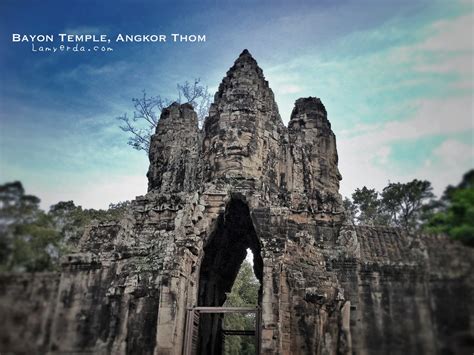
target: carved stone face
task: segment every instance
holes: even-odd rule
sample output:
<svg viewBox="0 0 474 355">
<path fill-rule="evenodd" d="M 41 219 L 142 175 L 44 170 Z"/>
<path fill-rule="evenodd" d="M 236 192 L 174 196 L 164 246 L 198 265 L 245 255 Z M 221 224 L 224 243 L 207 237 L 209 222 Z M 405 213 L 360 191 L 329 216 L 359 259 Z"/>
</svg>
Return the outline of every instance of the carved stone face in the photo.
<svg viewBox="0 0 474 355">
<path fill-rule="evenodd" d="M 251 133 L 249 127 L 237 126 L 238 120 L 236 113 L 230 116 L 226 115 L 221 116 L 219 122 L 219 129 L 215 131 L 215 135 L 205 138 L 204 145 L 204 154 L 207 151 L 209 158 L 214 161 L 215 167 L 213 176 L 233 177 L 253 176 L 255 172 L 252 171 L 251 166 L 252 155 L 256 154 L 256 149 L 254 149 L 257 145 L 255 134 Z M 255 133 L 255 126 L 253 130 Z"/>
</svg>

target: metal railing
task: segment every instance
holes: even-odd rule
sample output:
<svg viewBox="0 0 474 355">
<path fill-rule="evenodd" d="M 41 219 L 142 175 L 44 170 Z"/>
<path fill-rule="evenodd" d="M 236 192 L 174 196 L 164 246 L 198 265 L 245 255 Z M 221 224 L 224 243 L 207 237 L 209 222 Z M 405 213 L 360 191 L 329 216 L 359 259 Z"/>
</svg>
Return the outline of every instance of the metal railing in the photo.
<svg viewBox="0 0 474 355">
<path fill-rule="evenodd" d="M 260 353 L 261 327 L 261 311 L 260 307 L 207 307 L 203 306 L 199 307 L 188 308 L 187 311 L 183 355 L 197 355 L 199 340 L 199 328 L 200 314 L 217 314 L 242 313 L 244 314 L 255 313 L 255 330 L 239 330 L 223 329 L 222 331 L 224 336 L 232 336 L 236 335 L 241 336 L 255 336 L 256 352 L 258 354 Z"/>
</svg>

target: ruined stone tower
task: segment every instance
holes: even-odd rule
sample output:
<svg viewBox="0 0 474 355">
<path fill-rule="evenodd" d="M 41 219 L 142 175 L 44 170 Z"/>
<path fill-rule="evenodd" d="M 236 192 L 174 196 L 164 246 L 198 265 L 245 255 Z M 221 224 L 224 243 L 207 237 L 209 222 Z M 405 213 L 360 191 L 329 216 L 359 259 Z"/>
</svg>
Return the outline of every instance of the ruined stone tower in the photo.
<svg viewBox="0 0 474 355">
<path fill-rule="evenodd" d="M 323 102 L 313 97 L 297 99 L 287 128 L 282 122 L 271 90 L 255 60 L 245 49 L 221 82 L 202 131 L 192 106 L 175 104 L 164 110 L 151 143 L 148 193 L 134 201 L 126 217 L 121 220 L 89 226 L 81 242 L 80 252 L 65 257 L 61 274 L 1 275 L 1 310 L 5 320 L 0 326 L 0 351 L 66 353 L 182 354 L 184 350 L 187 310 L 195 306 L 222 306 L 248 249 L 254 253 L 254 271 L 262 286 L 260 294 L 261 321 L 260 354 L 414 354 L 471 353 L 474 336 L 473 293 L 473 250 L 444 237 L 409 235 L 397 229 L 354 226 L 346 223 L 338 189 L 340 178 L 335 138 Z M 219 322 L 213 317 L 199 325 L 199 354 L 220 354 Z"/>
</svg>

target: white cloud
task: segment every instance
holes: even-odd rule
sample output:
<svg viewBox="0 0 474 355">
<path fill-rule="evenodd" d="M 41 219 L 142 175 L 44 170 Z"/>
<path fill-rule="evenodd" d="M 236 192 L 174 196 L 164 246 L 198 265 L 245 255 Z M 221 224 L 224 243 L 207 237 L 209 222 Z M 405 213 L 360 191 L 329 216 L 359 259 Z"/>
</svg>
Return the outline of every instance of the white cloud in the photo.
<svg viewBox="0 0 474 355">
<path fill-rule="evenodd" d="M 456 169 L 460 166 L 464 168 L 466 166 L 474 166 L 474 149 L 472 145 L 471 145 L 454 140 L 446 140 L 439 146 L 433 151 L 435 157 L 439 158 L 443 164 L 447 168 L 452 168 Z"/>
<path fill-rule="evenodd" d="M 137 196 L 146 194 L 147 190 L 147 178 L 143 175 L 115 176 L 107 178 L 92 179 L 85 175 L 80 185 L 76 182 L 70 186 L 67 182 L 61 186 L 47 187 L 43 184 L 39 186 L 35 186 L 34 182 L 25 186 L 27 193 L 36 195 L 41 198 L 41 207 L 47 210 L 51 205 L 61 201 L 73 200 L 76 205 L 80 205 L 86 208 L 107 209 L 109 204 L 127 200 L 132 200 Z"/>
<path fill-rule="evenodd" d="M 445 73 L 456 73 L 460 74 L 469 75 L 472 80 L 473 66 L 473 58 L 472 53 L 467 53 L 463 54 L 458 54 L 449 58 L 444 58 L 444 60 L 438 61 L 433 63 L 425 62 L 421 62 L 416 66 L 416 70 L 422 72 Z M 468 87 L 472 89 L 472 84 Z"/>
<path fill-rule="evenodd" d="M 340 169 L 344 179 L 341 184 L 341 192 L 348 197 L 358 187 L 365 186 L 374 187 L 381 190 L 389 180 L 394 181 L 408 181 L 414 178 L 427 179 L 433 182 L 437 193 L 441 192 L 448 184 L 456 184 L 464 172 L 473 167 L 473 146 L 453 140 L 447 140 L 432 152 L 432 156 L 427 157 L 424 164 L 418 169 L 406 170 L 394 169 L 395 164 L 390 158 L 390 146 L 395 143 L 403 143 L 403 141 L 415 141 L 424 137 L 454 135 L 474 130 L 473 113 L 473 104 L 469 97 L 454 97 L 435 100 L 421 100 L 417 103 L 419 107 L 410 119 L 402 121 L 395 121 L 363 127 L 360 134 L 354 136 L 347 132 L 339 137 L 338 146 L 340 161 Z"/>
<path fill-rule="evenodd" d="M 396 182 L 406 182 L 416 179 L 425 179 L 431 182 L 434 188 L 434 191 L 439 197 L 447 185 L 455 185 L 459 183 L 464 173 L 470 169 L 474 168 L 474 157 L 472 144 L 464 144 L 454 140 L 447 140 L 435 149 L 431 157 L 427 157 L 424 163 L 420 164 L 419 169 L 401 171 L 403 170 L 390 168 L 390 164 L 380 165 L 374 164 L 373 159 L 377 152 L 373 154 L 367 149 L 361 149 L 357 151 L 349 152 L 339 148 L 341 160 L 340 169 L 343 175 L 340 192 L 344 196 L 350 196 L 355 189 L 365 186 L 381 191 L 386 186 L 389 181 Z M 382 150 L 387 149 L 383 146 Z"/>
<path fill-rule="evenodd" d="M 457 18 L 453 20 L 444 20 L 436 22 L 431 26 L 430 31 L 432 31 L 432 35 L 418 45 L 418 48 L 423 50 L 438 51 L 465 51 L 465 50 L 473 47 L 474 17 L 474 12 Z"/>
<path fill-rule="evenodd" d="M 432 182 L 435 191 L 439 196 L 448 185 L 456 185 L 460 182 L 463 175 L 470 169 L 474 169 L 474 149 L 472 144 L 463 143 L 453 139 L 448 139 L 440 144 L 433 152 L 433 157 L 426 160 L 425 164 L 411 174 L 412 178 L 418 177 L 427 179 Z"/>
<path fill-rule="evenodd" d="M 93 26 L 80 26 L 76 27 L 71 27 L 67 28 L 62 32 L 68 34 L 80 35 L 91 34 L 91 35 L 96 34 L 96 35 L 101 34 L 106 34 L 106 29 L 104 28 Z"/>
<path fill-rule="evenodd" d="M 340 169 L 344 179 L 341 184 L 341 193 L 348 196 L 357 188 L 365 185 L 380 190 L 390 181 L 409 181 L 415 178 L 426 179 L 432 182 L 436 193 L 440 194 L 448 184 L 457 184 L 467 170 L 474 167 L 474 149 L 472 143 L 464 143 L 449 137 L 474 131 L 473 88 L 473 13 L 453 19 L 437 22 L 429 28 L 429 36 L 417 43 L 393 48 L 389 51 L 386 60 L 393 65 L 401 63 L 409 64 L 414 71 L 424 75 L 457 74 L 459 79 L 448 84 L 445 88 L 450 88 L 467 90 L 468 94 L 455 96 L 448 91 L 445 96 L 433 97 L 426 96 L 408 101 L 399 102 L 401 107 L 406 107 L 404 120 L 396 119 L 386 122 L 371 124 L 359 124 L 338 134 L 338 145 L 340 160 Z M 404 141 L 413 143 L 420 139 L 434 136 L 447 137 L 439 146 L 435 148 L 418 168 L 408 167 L 402 171 L 403 162 L 396 162 L 390 157 L 391 145 L 396 144 L 403 144 Z"/>
<path fill-rule="evenodd" d="M 462 86 L 454 85 L 455 88 L 473 89 L 474 55 L 474 44 L 473 40 L 474 32 L 474 11 L 469 14 L 448 20 L 439 21 L 431 25 L 427 32 L 431 34 L 422 41 L 409 46 L 403 47 L 397 49 L 398 55 L 394 58 L 402 59 L 407 62 L 411 62 L 413 66 L 414 70 L 424 73 L 445 74 L 449 73 L 458 75 L 463 77 L 464 81 Z M 465 79 L 469 79 L 470 84 L 468 85 Z"/>
<path fill-rule="evenodd" d="M 289 94 L 298 93 L 302 91 L 302 89 L 300 86 L 293 84 L 286 84 L 282 85 L 279 85 L 274 87 L 274 89 L 276 93 L 285 94 Z"/>
<path fill-rule="evenodd" d="M 363 142 L 373 147 L 380 147 L 388 143 L 408 139 L 417 139 L 426 136 L 441 135 L 459 133 L 473 128 L 474 122 L 473 103 L 470 97 L 453 97 L 434 99 L 420 99 L 414 103 L 415 109 L 410 119 L 399 121 L 390 121 L 386 123 L 370 125 L 365 125 L 365 132 L 360 128 L 360 134 L 352 138 L 345 139 L 343 135 L 342 137 L 347 145 L 357 145 Z M 345 131 L 346 134 L 351 132 Z"/>
<path fill-rule="evenodd" d="M 56 78 L 59 82 L 71 80 L 90 84 L 91 80 L 96 81 L 102 81 L 107 80 L 111 78 L 115 78 L 117 75 L 120 76 L 126 73 L 132 69 L 131 65 L 123 61 L 118 61 L 98 66 L 96 66 L 89 64 L 81 64 L 69 70 L 61 71 L 56 74 Z"/>
</svg>

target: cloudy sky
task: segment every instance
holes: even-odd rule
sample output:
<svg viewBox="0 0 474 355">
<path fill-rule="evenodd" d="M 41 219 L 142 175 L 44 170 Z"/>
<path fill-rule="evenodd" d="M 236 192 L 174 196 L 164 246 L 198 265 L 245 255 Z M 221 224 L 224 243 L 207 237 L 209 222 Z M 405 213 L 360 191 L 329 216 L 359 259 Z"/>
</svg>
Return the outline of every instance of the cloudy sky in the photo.
<svg viewBox="0 0 474 355">
<path fill-rule="evenodd" d="M 144 89 L 151 94 L 174 97 L 176 83 L 200 77 L 214 93 L 223 76 L 241 51 L 247 47 L 262 68 L 275 94 L 283 120 L 287 123 L 295 99 L 306 96 L 319 96 L 325 105 L 337 139 L 342 176 L 341 194 L 349 196 L 356 187 L 366 186 L 381 189 L 390 181 L 406 182 L 414 178 L 431 180 L 438 194 L 449 184 L 457 184 L 463 173 L 474 166 L 473 77 L 473 34 L 474 12 L 472 0 L 464 1 L 403 0 L 395 1 L 226 1 L 43 1 L 1 0 L 0 6 L 0 183 L 16 180 L 22 181 L 27 191 L 40 197 L 44 208 L 60 200 L 72 200 L 85 207 L 105 208 L 111 202 L 123 201 L 146 193 L 147 155 L 127 147 L 127 135 L 119 130 L 115 117 L 132 110 L 131 98 L 139 96 Z M 31 43 L 12 43 L 12 33 L 25 34 L 105 34 L 112 38 L 119 34 L 206 34 L 206 43 L 112 43 L 113 53 L 32 53 Z"/>
</svg>

